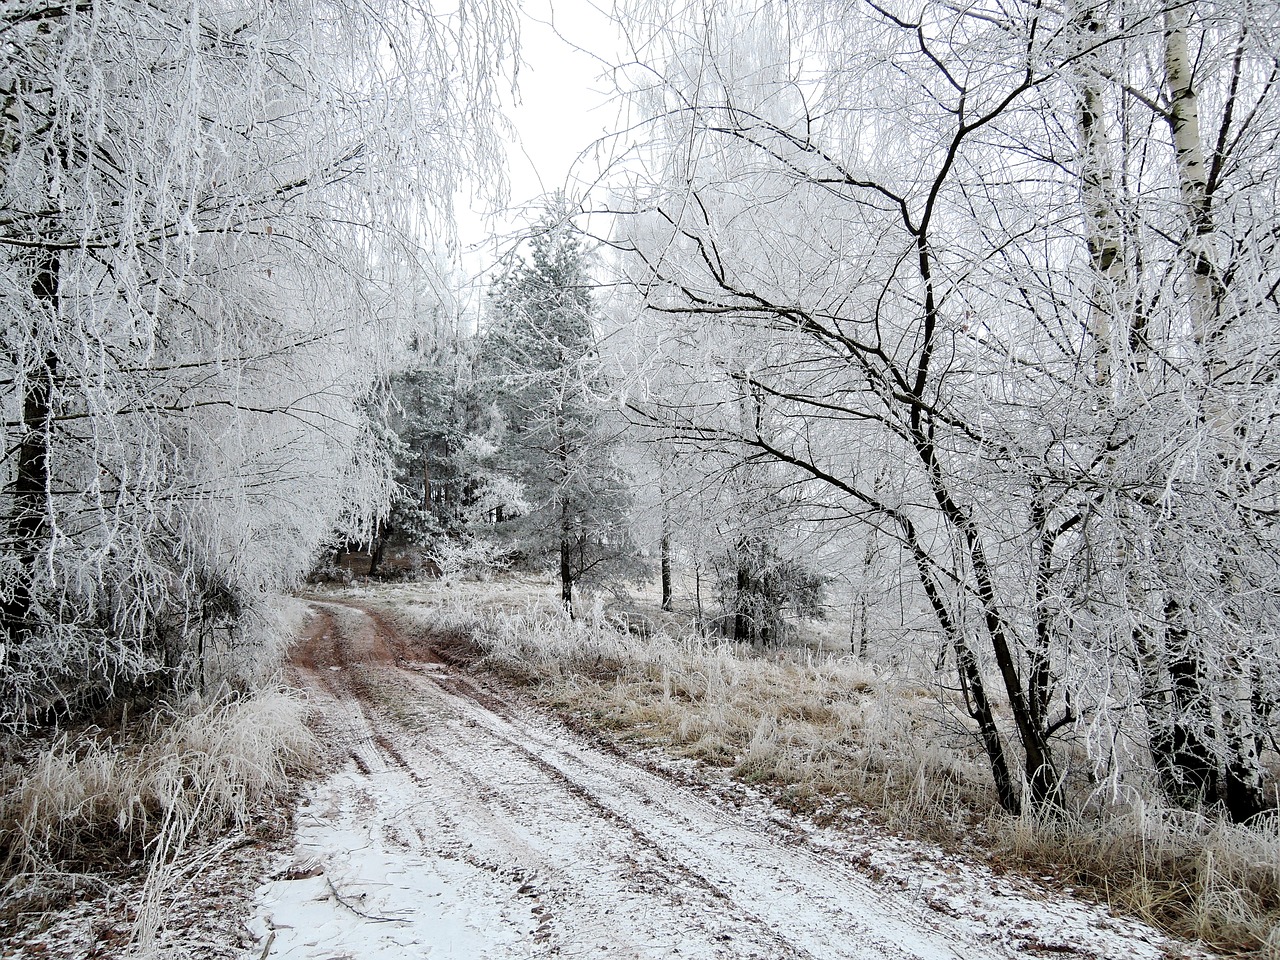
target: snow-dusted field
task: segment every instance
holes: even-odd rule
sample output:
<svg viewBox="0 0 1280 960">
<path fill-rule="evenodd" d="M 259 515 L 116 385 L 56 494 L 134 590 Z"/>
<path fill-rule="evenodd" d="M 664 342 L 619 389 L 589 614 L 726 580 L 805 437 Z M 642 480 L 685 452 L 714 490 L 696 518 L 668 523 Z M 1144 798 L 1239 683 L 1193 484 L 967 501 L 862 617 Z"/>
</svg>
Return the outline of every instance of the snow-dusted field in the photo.
<svg viewBox="0 0 1280 960">
<path fill-rule="evenodd" d="M 1102 910 L 1067 899 L 1047 899 L 980 868 L 965 866 L 887 838 L 847 839 L 792 823 L 764 801 L 739 805 L 716 802 L 599 746 L 470 679 L 375 615 L 350 606 L 318 603 L 309 634 L 294 656 L 300 679 L 316 700 L 330 747 L 347 758 L 336 773 L 311 790 L 297 817 L 296 848 L 258 895 L 257 956 L 367 960 L 386 958 L 677 957 L 706 958 L 956 958 L 1065 956 L 1151 958 L 1176 955 L 1180 949 L 1142 924 L 1112 920 Z"/>
</svg>

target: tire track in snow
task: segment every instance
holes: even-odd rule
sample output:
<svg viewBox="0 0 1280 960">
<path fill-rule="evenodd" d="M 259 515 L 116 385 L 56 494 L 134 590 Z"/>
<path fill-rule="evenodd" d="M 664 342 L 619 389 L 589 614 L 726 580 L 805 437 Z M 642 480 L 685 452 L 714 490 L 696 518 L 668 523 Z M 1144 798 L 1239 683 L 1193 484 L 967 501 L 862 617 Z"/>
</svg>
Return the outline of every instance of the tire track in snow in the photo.
<svg viewBox="0 0 1280 960">
<path fill-rule="evenodd" d="M 578 956 L 715 958 L 725 960 L 944 960 L 1025 957 L 993 924 L 958 923 L 872 882 L 852 863 L 735 811 L 726 810 L 481 687 L 386 619 L 353 603 L 314 603 L 315 615 L 293 658 L 297 679 L 319 708 L 334 752 L 352 762 L 314 792 L 300 819 L 299 850 L 323 862 L 334 895 L 275 883 L 264 889 L 264 916 L 279 936 L 272 956 L 377 960 L 405 957 L 565 958 Z M 376 926 L 360 912 L 390 921 Z M 1159 950 L 1128 954 L 1155 958 Z"/>
<path fill-rule="evenodd" d="M 442 685 L 446 694 L 457 698 L 454 708 L 464 712 L 510 750 L 524 755 L 598 816 L 629 834 L 638 847 L 650 849 L 668 873 L 706 891 L 715 901 L 765 932 L 769 940 L 786 949 L 785 956 L 826 958 L 842 956 L 912 958 L 935 955 L 973 957 L 974 943 L 963 954 L 947 943 L 940 954 L 918 952 L 929 938 L 930 917 L 894 894 L 874 891 L 869 883 L 856 879 L 803 848 L 783 846 L 773 836 L 763 836 L 713 805 L 647 771 L 608 755 L 564 732 L 553 732 L 490 712 L 454 693 L 455 684 Z M 903 928 L 900 917 L 915 915 L 915 926 Z M 899 934 L 902 944 L 881 932 L 887 929 Z M 860 945 L 859 953 L 844 954 L 851 943 Z M 768 904 L 769 910 L 751 909 L 747 904 Z M 861 917 L 850 910 L 861 905 Z"/>
</svg>

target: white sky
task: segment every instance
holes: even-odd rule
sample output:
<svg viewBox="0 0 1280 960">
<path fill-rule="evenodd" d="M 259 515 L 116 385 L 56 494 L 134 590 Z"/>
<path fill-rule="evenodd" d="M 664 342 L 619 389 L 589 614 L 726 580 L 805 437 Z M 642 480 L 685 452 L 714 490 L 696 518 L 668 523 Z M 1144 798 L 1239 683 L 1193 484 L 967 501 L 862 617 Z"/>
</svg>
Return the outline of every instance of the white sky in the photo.
<svg viewBox="0 0 1280 960">
<path fill-rule="evenodd" d="M 491 221 L 477 213 L 460 213 L 459 227 L 467 269 L 483 268 L 494 254 L 483 251 L 491 235 L 506 236 L 537 216 L 537 200 L 542 194 L 564 188 L 570 195 L 580 195 L 601 168 L 592 144 L 616 126 L 617 107 L 610 102 L 610 80 L 601 76 L 619 44 L 616 31 L 608 16 L 591 0 L 524 0 L 522 6 L 522 64 L 519 74 L 519 104 L 506 106 L 518 139 L 511 144 L 508 157 L 511 186 L 511 210 Z"/>
</svg>

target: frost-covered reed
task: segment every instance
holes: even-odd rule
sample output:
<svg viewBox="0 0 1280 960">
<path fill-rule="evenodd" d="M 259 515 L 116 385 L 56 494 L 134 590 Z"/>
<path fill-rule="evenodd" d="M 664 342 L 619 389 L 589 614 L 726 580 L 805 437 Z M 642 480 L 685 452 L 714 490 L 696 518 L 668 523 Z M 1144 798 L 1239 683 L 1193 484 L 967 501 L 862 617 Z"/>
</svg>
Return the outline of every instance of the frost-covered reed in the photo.
<svg viewBox="0 0 1280 960">
<path fill-rule="evenodd" d="M 194 701 L 175 708 L 162 708 L 113 736 L 101 731 L 60 734 L 40 750 L 30 751 L 0 768 L 0 902 L 32 905 L 38 910 L 62 901 L 68 889 L 95 887 L 125 898 L 132 926 L 128 954 L 135 959 L 184 956 L 164 935 L 170 909 L 195 877 L 272 820 L 271 809 L 287 795 L 299 774 L 314 767 L 322 752 L 305 722 L 306 703 L 281 689 L 268 689 L 248 698 L 209 704 Z M 129 862 L 141 867 L 140 886 L 113 877 L 114 868 Z"/>
</svg>

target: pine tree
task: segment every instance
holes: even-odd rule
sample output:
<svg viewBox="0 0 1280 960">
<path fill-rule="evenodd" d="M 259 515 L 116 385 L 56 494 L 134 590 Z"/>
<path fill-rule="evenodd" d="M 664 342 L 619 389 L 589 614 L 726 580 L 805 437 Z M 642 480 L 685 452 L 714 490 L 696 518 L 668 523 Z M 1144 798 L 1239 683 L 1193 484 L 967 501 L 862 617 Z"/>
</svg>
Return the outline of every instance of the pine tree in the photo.
<svg viewBox="0 0 1280 960">
<path fill-rule="evenodd" d="M 497 534 L 509 540 L 519 558 L 532 565 L 558 563 L 562 602 L 571 612 L 574 585 L 627 573 L 636 553 L 626 521 L 630 495 L 614 456 L 609 419 L 600 399 L 603 383 L 594 368 L 594 310 L 586 252 L 567 217 L 562 199 L 551 204 L 529 238 L 530 254 L 496 282 L 490 296 L 491 323 L 480 350 L 480 366 L 503 424 L 502 456 L 506 471 L 523 485 L 526 508 L 519 516 L 495 516 Z"/>
</svg>

